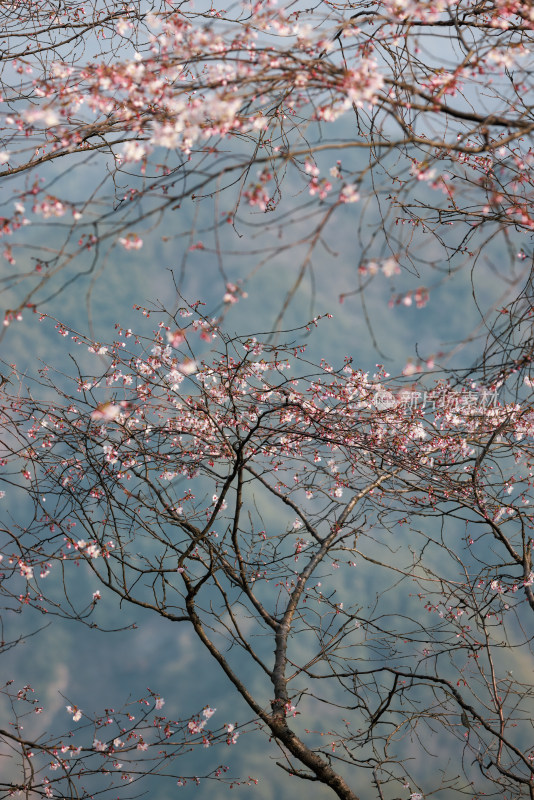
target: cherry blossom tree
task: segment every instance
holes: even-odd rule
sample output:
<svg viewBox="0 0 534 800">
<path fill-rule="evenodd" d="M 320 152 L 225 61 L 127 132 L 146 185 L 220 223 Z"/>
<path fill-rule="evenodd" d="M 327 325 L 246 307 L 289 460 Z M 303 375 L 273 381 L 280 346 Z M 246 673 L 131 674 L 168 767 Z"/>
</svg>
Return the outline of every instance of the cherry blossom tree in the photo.
<svg viewBox="0 0 534 800">
<path fill-rule="evenodd" d="M 155 333 L 117 328 L 116 342 L 105 344 L 58 321 L 54 324 L 77 358 L 77 374 L 63 363 L 21 374 L 6 354 L 0 386 L 2 492 L 14 508 L 21 496 L 32 509 L 2 516 L 0 590 L 5 610 L 67 617 L 99 627 L 100 611 L 115 600 L 191 630 L 205 649 L 205 662 L 242 698 L 254 720 L 212 720 L 211 697 L 194 717 L 176 718 L 155 689 L 99 713 L 66 696 L 63 710 L 70 729 L 57 734 L 32 688 L 7 682 L 0 690 L 0 703 L 12 716 L 0 729 L 2 765 L 0 796 L 81 797 L 138 793 L 151 777 L 190 783 L 187 754 L 216 744 L 233 745 L 250 726 L 277 746 L 279 771 L 350 799 L 534 797 L 529 618 L 534 606 L 530 509 L 532 468 L 532 129 L 532 3 L 518 0 L 391 0 L 302 3 L 219 3 L 14 0 L 2 6 L 0 173 L 7 189 L 2 199 L 4 333 L 30 310 L 46 315 L 55 297 L 89 275 L 98 287 L 104 270 L 128 255 L 132 268 L 158 237 L 173 246 L 176 296 L 204 253 L 220 272 L 219 304 L 212 317 L 195 305 L 158 313 Z M 402 375 L 392 379 L 381 365 L 370 375 L 348 358 L 317 363 L 306 351 L 309 330 L 281 331 L 292 301 L 317 271 L 328 274 L 350 257 L 354 272 L 334 282 L 341 302 L 356 296 L 372 332 L 374 323 L 365 299 L 379 286 L 390 306 L 422 308 L 469 272 L 478 320 L 438 355 L 409 354 Z M 251 290 L 254 275 L 274 262 L 288 264 L 289 288 L 272 292 L 273 335 L 224 333 L 224 315 Z M 98 591 L 82 598 L 77 577 L 83 569 L 100 583 Z M 230 782 L 223 766 L 208 761 L 203 777 Z M 446 360 L 466 344 L 470 349 L 462 364 Z M 18 644 L 1 630 L 0 653 Z"/>
<path fill-rule="evenodd" d="M 4 588 L 23 584 L 20 603 L 86 620 L 96 611 L 97 597 L 84 602 L 76 593 L 76 565 L 81 565 L 99 580 L 98 605 L 114 598 L 191 629 L 204 646 L 206 660 L 249 706 L 261 734 L 278 744 L 278 767 L 297 780 L 318 782 L 342 798 L 533 797 L 531 617 L 534 608 L 531 513 L 533 414 L 527 398 L 533 383 L 523 364 L 524 398 L 517 395 L 517 370 L 498 387 L 472 372 L 465 381 L 442 380 L 424 389 L 410 377 L 392 379 L 380 366 L 372 376 L 355 368 L 350 359 L 314 364 L 306 357 L 305 331 L 286 332 L 286 344 L 264 342 L 259 336 L 229 337 L 195 305 L 170 318 L 158 315 L 153 335 L 142 337 L 119 328 L 115 342 L 104 346 L 58 324 L 59 335 L 71 337 L 73 351 L 94 356 L 96 369 L 75 374 L 65 390 L 51 370 L 26 388 L 4 393 L 2 446 L 7 484 L 23 484 L 35 507 L 29 523 L 4 525 Z M 95 736 L 107 760 L 121 758 L 102 720 Z M 64 587 L 61 605 L 53 593 L 54 581 Z M 332 324 L 316 318 L 307 328 Z M 52 777 L 43 769 L 40 786 Z M 228 725 L 222 735 L 237 738 Z M 152 733 L 161 738 L 162 720 Z"/>
<path fill-rule="evenodd" d="M 225 306 L 238 300 L 243 290 L 238 282 L 294 246 L 296 267 L 290 291 L 278 304 L 278 326 L 294 294 L 327 252 L 332 259 L 339 244 L 335 220 L 354 219 L 359 251 L 354 278 L 339 290 L 343 298 L 363 291 L 379 272 L 388 278 L 405 269 L 415 277 L 413 289 L 391 292 L 391 303 L 425 305 L 429 294 L 467 265 L 499 278 L 503 297 L 523 290 L 530 270 L 532 127 L 531 47 L 534 18 L 531 3 L 518 0 L 391 0 L 303 4 L 243 3 L 224 9 L 216 4 L 74 1 L 66 3 L 14 2 L 3 12 L 1 176 L 9 190 L 3 211 L 4 258 L 13 268 L 4 280 L 6 293 L 5 323 L 22 316 L 25 306 L 46 311 L 46 301 L 88 271 L 98 275 L 120 249 L 139 251 L 148 232 L 159 226 L 163 239 L 176 241 L 180 254 L 173 265 L 181 276 L 198 249 L 217 255 Z M 242 274 L 228 278 L 237 240 L 249 254 Z M 497 266 L 485 262 L 489 247 L 500 246 Z"/>
</svg>

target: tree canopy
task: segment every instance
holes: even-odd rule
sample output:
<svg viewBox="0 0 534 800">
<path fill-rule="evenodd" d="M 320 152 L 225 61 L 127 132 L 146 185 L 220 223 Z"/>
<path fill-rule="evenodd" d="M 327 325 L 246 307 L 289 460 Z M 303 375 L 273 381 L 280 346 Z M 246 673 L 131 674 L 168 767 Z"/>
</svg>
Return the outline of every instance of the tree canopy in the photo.
<svg viewBox="0 0 534 800">
<path fill-rule="evenodd" d="M 203 648 L 202 668 L 242 701 L 242 717 L 221 718 L 206 695 L 203 708 L 176 718 L 157 687 L 98 712 L 65 697 L 70 730 L 40 732 L 31 720 L 48 712 L 31 687 L 10 678 L 0 691 L 9 720 L 0 726 L 0 754 L 8 767 L 0 782 L 0 797 L 125 797 L 213 779 L 269 797 L 265 775 L 231 774 L 215 746 L 247 756 L 258 739 L 276 748 L 279 772 L 298 787 L 348 800 L 534 798 L 531 616 L 534 609 L 531 514 L 533 462 L 532 359 L 532 42 L 534 11 L 528 2 L 453 0 L 246 4 L 32 2 L 2 6 L 2 94 L 0 159 L 4 193 L 4 374 L 0 387 L 1 442 L 0 587 L 7 632 L 12 614 L 117 632 L 130 609 L 192 633 Z M 136 299 L 137 325 L 122 322 L 125 296 L 143 270 L 150 288 L 171 267 L 171 301 Z M 352 341 L 334 345 L 337 322 L 320 303 L 326 286 L 345 320 L 364 320 L 369 336 L 363 365 Z M 49 357 L 22 353 L 16 335 L 38 327 Z M 4 656 L 25 637 L 8 633 L 0 643 Z M 302 295 L 311 307 L 308 321 L 296 317 Z M 96 310 L 108 303 L 115 307 L 105 326 Z M 118 284 L 106 276 L 128 267 Z M 87 595 L 83 575 L 99 588 Z"/>
</svg>

